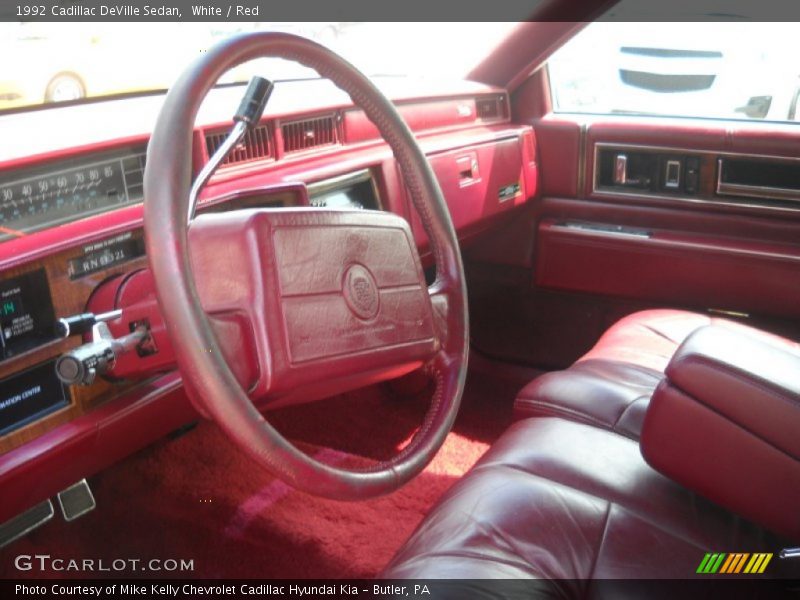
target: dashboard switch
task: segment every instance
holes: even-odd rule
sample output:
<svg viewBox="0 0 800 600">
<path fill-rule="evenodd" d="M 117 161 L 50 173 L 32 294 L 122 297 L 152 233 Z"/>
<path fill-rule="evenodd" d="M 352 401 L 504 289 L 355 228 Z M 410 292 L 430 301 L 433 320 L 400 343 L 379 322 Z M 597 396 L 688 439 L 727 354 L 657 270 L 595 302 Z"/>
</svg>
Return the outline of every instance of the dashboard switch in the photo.
<svg viewBox="0 0 800 600">
<path fill-rule="evenodd" d="M 676 189 L 680 188 L 681 178 L 681 162 L 678 160 L 667 160 L 666 163 L 665 172 L 664 187 L 670 189 Z"/>
<path fill-rule="evenodd" d="M 700 171 L 700 161 L 698 157 L 686 158 L 686 163 L 685 182 L 684 186 L 687 193 L 693 194 L 697 193 L 699 189 Z"/>
<path fill-rule="evenodd" d="M 615 159 L 614 172 L 614 183 L 617 185 L 627 185 L 627 156 L 624 154 L 618 154 Z"/>
</svg>

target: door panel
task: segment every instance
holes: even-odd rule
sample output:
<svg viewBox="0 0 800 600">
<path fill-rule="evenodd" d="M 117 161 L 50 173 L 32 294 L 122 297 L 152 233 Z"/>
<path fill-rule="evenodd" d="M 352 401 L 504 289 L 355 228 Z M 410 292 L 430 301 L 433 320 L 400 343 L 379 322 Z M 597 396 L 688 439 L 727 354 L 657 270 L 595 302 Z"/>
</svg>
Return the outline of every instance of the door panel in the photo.
<svg viewBox="0 0 800 600">
<path fill-rule="evenodd" d="M 800 276 L 800 246 L 740 240 L 735 238 L 682 233 L 667 229 L 625 227 L 615 224 L 548 219 L 539 221 L 535 276 L 535 286 L 577 292 L 584 292 L 668 304 L 788 317 L 797 316 Z"/>
<path fill-rule="evenodd" d="M 791 337 L 800 337 L 800 203 L 767 197 L 755 198 L 728 196 L 717 191 L 719 158 L 756 156 L 764 161 L 780 160 L 787 164 L 800 155 L 800 131 L 791 125 L 683 119 L 549 115 L 533 121 L 538 143 L 542 195 L 503 232 L 498 232 L 467 253 L 474 345 L 490 355 L 546 368 L 565 367 L 589 348 L 606 327 L 627 313 L 650 307 L 682 308 L 702 312 L 731 311 L 744 314 L 729 317 Z M 620 147 L 620 155 L 641 148 L 657 157 L 655 180 L 628 185 L 601 184 L 597 149 Z M 666 161 L 676 157 L 685 168 L 684 156 L 698 157 L 701 166 L 697 188 L 667 186 Z M 499 239 L 523 240 L 531 260 L 507 260 L 497 250 Z"/>
</svg>

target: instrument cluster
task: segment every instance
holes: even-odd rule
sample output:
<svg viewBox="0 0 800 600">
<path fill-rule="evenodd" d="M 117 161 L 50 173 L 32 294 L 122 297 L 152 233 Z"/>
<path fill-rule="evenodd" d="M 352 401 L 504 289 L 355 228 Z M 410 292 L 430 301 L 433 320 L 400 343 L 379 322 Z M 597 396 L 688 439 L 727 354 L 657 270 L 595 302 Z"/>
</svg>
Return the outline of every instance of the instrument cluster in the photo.
<svg viewBox="0 0 800 600">
<path fill-rule="evenodd" d="M 72 159 L 5 175 L 0 174 L 0 242 L 60 224 L 73 221 L 123 206 L 138 203 L 143 200 L 143 175 L 145 160 L 145 147 L 135 147 L 77 159 Z"/>
</svg>

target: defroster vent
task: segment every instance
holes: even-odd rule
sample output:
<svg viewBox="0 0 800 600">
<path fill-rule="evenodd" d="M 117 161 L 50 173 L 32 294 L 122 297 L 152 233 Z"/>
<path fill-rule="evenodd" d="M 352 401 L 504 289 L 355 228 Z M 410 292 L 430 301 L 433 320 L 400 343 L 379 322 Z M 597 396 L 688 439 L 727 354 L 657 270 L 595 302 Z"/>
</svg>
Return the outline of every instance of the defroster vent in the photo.
<svg viewBox="0 0 800 600">
<path fill-rule="evenodd" d="M 478 118 L 484 120 L 499 119 L 504 116 L 504 98 L 500 96 L 498 97 L 488 97 L 476 99 L 476 109 Z"/>
</svg>

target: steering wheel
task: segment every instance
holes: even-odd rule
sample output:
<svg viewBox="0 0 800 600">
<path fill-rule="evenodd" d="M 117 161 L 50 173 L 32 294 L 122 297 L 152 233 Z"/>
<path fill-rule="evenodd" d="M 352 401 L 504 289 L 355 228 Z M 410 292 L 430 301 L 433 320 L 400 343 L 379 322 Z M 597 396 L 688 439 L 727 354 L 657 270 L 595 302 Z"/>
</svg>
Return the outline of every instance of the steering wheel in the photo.
<svg viewBox="0 0 800 600">
<path fill-rule="evenodd" d="M 184 382 L 196 403 L 241 448 L 268 471 L 304 492 L 336 499 L 361 499 L 391 492 L 419 473 L 438 451 L 456 418 L 466 374 L 468 343 L 468 321 L 464 273 L 456 235 L 438 183 L 415 138 L 390 101 L 356 68 L 323 46 L 295 35 L 263 32 L 234 37 L 214 47 L 189 67 L 167 94 L 149 144 L 144 179 L 144 222 L 146 249 L 160 307 Z M 374 123 L 393 152 L 413 204 L 429 237 L 437 278 L 427 287 L 418 251 L 406 219 L 378 211 L 340 211 L 306 208 L 273 210 L 255 209 L 200 215 L 189 224 L 187 215 L 192 173 L 193 128 L 197 112 L 208 91 L 226 70 L 261 56 L 293 60 L 315 70 L 346 92 Z M 365 469 L 338 468 L 315 460 L 295 447 L 266 421 L 250 397 L 321 397 L 401 374 L 425 365 L 435 377 L 436 390 L 424 420 L 411 442 L 391 459 Z M 242 381 L 239 356 L 254 357 L 255 381 Z M 237 323 L 236 348 L 219 331 L 219 318 Z"/>
</svg>

